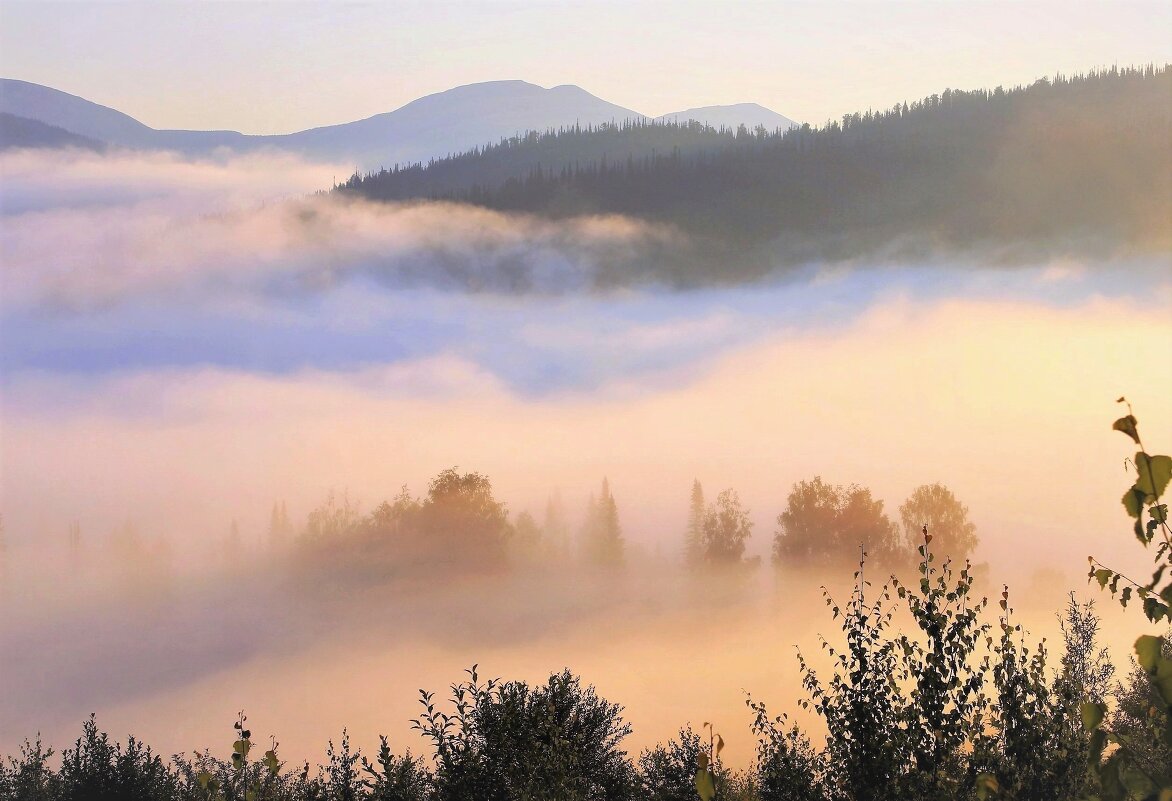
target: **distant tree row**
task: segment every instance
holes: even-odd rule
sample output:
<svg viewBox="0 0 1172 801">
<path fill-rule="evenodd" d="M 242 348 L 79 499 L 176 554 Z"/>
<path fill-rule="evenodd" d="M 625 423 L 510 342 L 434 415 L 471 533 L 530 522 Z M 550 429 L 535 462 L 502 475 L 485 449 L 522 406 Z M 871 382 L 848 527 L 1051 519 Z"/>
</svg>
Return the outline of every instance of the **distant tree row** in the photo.
<svg viewBox="0 0 1172 801">
<path fill-rule="evenodd" d="M 818 476 L 798 483 L 791 489 L 785 510 L 778 516 L 771 552 L 775 564 L 805 569 L 839 569 L 857 562 L 864 552 L 870 561 L 884 569 L 894 570 L 914 566 L 919 558 L 917 552 L 925 526 L 932 533 L 940 552 L 959 560 L 969 559 L 978 542 L 974 525 L 968 520 L 968 509 L 941 483 L 919 486 L 899 509 L 901 527 L 892 522 L 883 510 L 883 502 L 872 497 L 870 490 L 859 486 L 831 485 Z M 753 526 L 734 489 L 723 490 L 713 504 L 705 505 L 702 485 L 697 479 L 692 486 L 689 515 L 684 537 L 684 561 L 690 566 L 740 564 Z"/>
<path fill-rule="evenodd" d="M 298 542 L 303 551 L 331 562 L 343 561 L 385 577 L 411 566 L 441 568 L 474 566 L 478 569 L 573 559 L 599 568 L 616 569 L 626 561 L 626 548 L 617 503 L 606 478 L 597 494 L 590 495 L 574 545 L 559 496 L 551 496 L 541 525 L 527 510 L 511 519 L 505 504 L 495 498 L 489 477 L 452 468 L 437 474 L 423 499 L 414 497 L 405 489 L 364 516 L 347 496 L 330 494 L 322 505 L 310 512 Z M 893 522 L 867 487 L 832 485 L 819 476 L 795 483 L 778 518 L 771 549 L 774 565 L 803 569 L 836 570 L 857 562 L 862 554 L 885 571 L 914 567 L 924 526 L 933 534 L 938 551 L 956 559 L 969 559 L 978 541 L 968 510 L 942 483 L 919 486 L 899 509 L 900 525 Z M 723 489 L 711 503 L 706 503 L 702 483 L 693 481 L 683 547 L 683 560 L 688 567 L 749 565 L 758 561 L 745 556 L 754 524 L 735 489 Z M 290 526 L 282 505 L 274 506 L 272 530 L 280 533 Z"/>
<path fill-rule="evenodd" d="M 283 500 L 272 505 L 267 535 L 269 549 L 304 555 L 306 564 L 319 564 L 332 569 L 344 564 L 377 580 L 419 570 L 486 569 L 572 561 L 613 571 L 629 559 L 617 502 L 607 479 L 589 496 L 579 526 L 573 532 L 559 493 L 551 494 L 540 522 L 527 510 L 511 516 L 505 503 L 496 499 L 489 477 L 451 467 L 435 476 L 423 497 L 413 496 L 406 487 L 365 514 L 348 494 L 332 492 L 296 526 Z M 969 558 L 978 541 L 966 507 L 940 483 L 918 487 L 899 510 L 901 528 L 891 521 L 866 487 L 831 485 L 818 476 L 794 484 L 773 534 L 772 559 L 777 566 L 834 570 L 855 562 L 862 547 L 870 561 L 888 570 L 914 565 L 921 528 L 926 525 L 934 533 L 939 547 L 956 559 Z M 682 556 L 687 567 L 754 565 L 759 559 L 745 556 L 754 525 L 736 490 L 727 488 L 708 504 L 698 479 L 692 485 Z M 117 526 L 104 545 L 114 565 L 124 565 L 139 585 L 145 575 L 162 584 L 170 574 L 171 548 L 166 538 L 144 536 L 132 521 Z M 247 548 L 235 519 L 222 540 L 210 543 L 230 565 L 240 561 Z M 84 560 L 80 523 L 72 522 L 67 534 L 68 554 L 80 565 Z"/>
<path fill-rule="evenodd" d="M 298 543 L 300 551 L 312 557 L 309 562 L 335 566 L 340 563 L 381 578 L 419 569 L 496 569 L 510 562 L 520 564 L 578 557 L 587 564 L 611 569 L 624 564 L 625 548 L 616 501 L 605 478 L 598 495 L 590 495 L 576 545 L 572 545 L 567 520 L 558 494 L 550 497 L 541 526 L 527 510 L 511 520 L 505 503 L 495 499 L 490 478 L 475 472 L 462 473 L 456 468 L 448 468 L 431 480 L 426 496 L 416 499 L 404 486 L 394 498 L 383 502 L 365 516 L 347 495 L 330 494 L 324 503 L 310 512 Z M 274 511 L 274 530 L 285 530 L 287 523 L 282 511 Z"/>
<path fill-rule="evenodd" d="M 659 122 L 643 119 L 636 119 L 584 126 L 577 124 L 539 132 L 532 131 L 461 153 L 433 159 L 426 163 L 399 164 L 362 175 L 356 174 L 335 190 L 360 190 L 364 196 L 379 200 L 454 199 L 469 191 L 482 192 L 500 187 L 510 180 L 538 171 L 556 170 L 561 174 L 572 174 L 608 163 L 621 164 L 665 154 L 692 154 L 719 151 L 737 138 L 739 132 L 723 127 L 717 128 L 697 122 Z"/>
</svg>

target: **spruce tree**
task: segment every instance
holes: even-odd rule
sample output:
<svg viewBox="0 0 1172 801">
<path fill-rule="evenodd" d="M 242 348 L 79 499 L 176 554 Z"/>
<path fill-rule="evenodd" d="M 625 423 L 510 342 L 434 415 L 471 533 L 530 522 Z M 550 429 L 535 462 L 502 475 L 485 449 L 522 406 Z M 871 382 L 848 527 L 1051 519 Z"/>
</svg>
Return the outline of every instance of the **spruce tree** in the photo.
<svg viewBox="0 0 1172 801">
<path fill-rule="evenodd" d="M 694 567 L 702 562 L 702 539 L 706 512 L 702 487 L 698 479 L 695 479 L 693 483 L 687 526 L 685 533 L 684 560 L 687 566 Z"/>
</svg>

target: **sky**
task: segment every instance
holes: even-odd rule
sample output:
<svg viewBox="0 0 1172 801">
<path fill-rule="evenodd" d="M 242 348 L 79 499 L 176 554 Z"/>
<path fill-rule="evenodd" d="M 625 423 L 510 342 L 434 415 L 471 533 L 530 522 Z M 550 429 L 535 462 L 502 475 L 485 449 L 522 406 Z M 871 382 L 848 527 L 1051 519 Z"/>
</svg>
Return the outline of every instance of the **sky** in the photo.
<svg viewBox="0 0 1172 801">
<path fill-rule="evenodd" d="M 1172 61 L 1172 4 L 1165 2 L 815 2 L 671 3 L 648 0 L 613 2 L 214 2 L 33 2 L 6 0 L 0 4 L 0 74 L 57 88 L 115 108 L 157 128 L 232 129 L 255 134 L 281 133 L 358 119 L 394 109 L 421 96 L 481 80 L 522 79 L 547 87 L 573 83 L 611 102 L 651 116 L 706 105 L 757 102 L 791 118 L 814 124 L 865 108 L 882 108 L 951 88 L 974 88 L 1030 82 L 1038 77 L 1108 65 Z"/>
</svg>

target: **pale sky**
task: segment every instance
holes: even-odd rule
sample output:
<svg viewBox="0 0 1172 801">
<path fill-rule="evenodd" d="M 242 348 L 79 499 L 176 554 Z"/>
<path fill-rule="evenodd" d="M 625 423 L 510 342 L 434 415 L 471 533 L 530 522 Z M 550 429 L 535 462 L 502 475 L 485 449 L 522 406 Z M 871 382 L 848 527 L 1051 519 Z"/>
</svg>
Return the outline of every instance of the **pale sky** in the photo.
<svg viewBox="0 0 1172 801">
<path fill-rule="evenodd" d="M 945 89 L 1013 85 L 1047 75 L 1105 65 L 1172 61 L 1172 3 L 1166 2 L 877 2 L 516 2 L 183 2 L 59 3 L 0 0 L 0 74 L 51 86 L 117 108 L 156 128 L 232 128 L 248 133 L 278 133 L 358 119 L 398 107 L 423 95 L 474 82 L 518 78 L 545 86 L 574 83 L 609 101 L 652 115 L 703 105 L 757 102 L 794 119 L 814 123 L 867 107 L 883 108 Z"/>
</svg>

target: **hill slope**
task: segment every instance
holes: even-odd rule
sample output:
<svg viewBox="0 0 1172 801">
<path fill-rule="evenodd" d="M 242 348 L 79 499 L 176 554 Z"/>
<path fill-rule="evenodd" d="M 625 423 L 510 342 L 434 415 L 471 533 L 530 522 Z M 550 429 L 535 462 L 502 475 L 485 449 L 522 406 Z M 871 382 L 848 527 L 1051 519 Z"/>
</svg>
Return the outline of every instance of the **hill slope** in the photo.
<svg viewBox="0 0 1172 801">
<path fill-rule="evenodd" d="M 69 147 L 100 151 L 104 146 L 98 141 L 77 135 L 56 126 L 6 113 L 0 111 L 0 150 L 24 148 L 62 148 Z"/>
<path fill-rule="evenodd" d="M 34 83 L 5 78 L 0 80 L 0 112 L 44 123 L 93 140 L 130 147 L 148 147 L 156 131 L 127 115 L 115 110 L 67 93 Z"/>
<path fill-rule="evenodd" d="M 1172 149 L 1172 70 L 1150 67 L 1039 81 L 1027 87 L 964 92 L 951 90 L 880 113 L 854 114 L 817 130 L 808 126 L 772 134 L 720 134 L 699 126 L 629 125 L 642 138 L 639 151 L 612 129 L 533 136 L 419 169 L 353 177 L 339 192 L 375 199 L 442 199 L 553 216 L 614 213 L 675 225 L 705 256 L 665 265 L 670 281 L 706 280 L 688 271 L 711 271 L 713 259 L 726 274 L 770 269 L 778 264 L 833 259 L 918 257 L 954 252 L 994 252 L 1002 259 L 1172 251 Z M 507 178 L 492 171 L 502 164 L 521 165 L 524 171 Z M 620 158 L 609 142 L 630 148 L 632 158 Z M 698 145 L 692 149 L 669 146 L 682 137 Z M 589 156 L 606 148 L 606 160 Z"/>
</svg>

